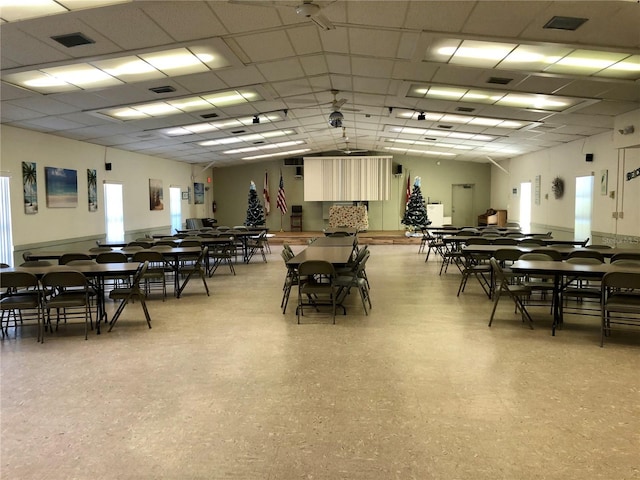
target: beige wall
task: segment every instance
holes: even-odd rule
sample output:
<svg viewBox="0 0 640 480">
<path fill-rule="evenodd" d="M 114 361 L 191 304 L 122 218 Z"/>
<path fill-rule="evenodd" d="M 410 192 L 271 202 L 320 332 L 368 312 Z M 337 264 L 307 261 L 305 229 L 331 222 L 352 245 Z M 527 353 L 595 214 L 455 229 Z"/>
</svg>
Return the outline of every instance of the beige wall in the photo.
<svg viewBox="0 0 640 480">
<path fill-rule="evenodd" d="M 26 246 L 37 246 L 64 242 L 69 244 L 74 239 L 94 239 L 104 237 L 105 232 L 103 182 L 107 180 L 123 183 L 125 207 L 125 232 L 153 231 L 159 229 L 168 229 L 170 224 L 169 186 L 178 186 L 185 191 L 192 185 L 191 175 L 195 173 L 197 181 L 206 182 L 206 173 L 198 174 L 200 169 L 192 169 L 192 165 L 106 147 L 106 161 L 112 163 L 112 171 L 105 171 L 105 147 L 2 125 L 0 129 L 1 140 L 0 157 L 2 174 L 10 176 L 13 242 L 17 252 Z M 78 170 L 78 205 L 74 208 L 50 208 L 46 207 L 45 166 Z M 23 191 L 21 169 L 21 162 L 36 162 L 39 212 L 32 215 L 25 214 L 23 203 Z M 161 211 L 149 211 L 148 188 L 150 178 L 163 180 L 165 209 Z M 98 211 L 88 212 L 87 169 L 96 169 L 98 179 Z M 186 199 L 182 203 L 182 219 L 204 213 L 206 205 L 193 206 Z"/>
<path fill-rule="evenodd" d="M 308 231 L 319 231 L 329 225 L 326 218 L 327 207 L 326 202 L 304 202 L 303 180 L 295 178 L 296 168 L 283 166 L 283 160 L 279 159 L 266 162 L 250 163 L 241 166 L 213 168 L 213 189 L 217 207 L 216 218 L 220 224 L 232 226 L 242 224 L 246 218 L 247 200 L 251 180 L 255 181 L 261 201 L 265 170 L 269 176 L 269 189 L 271 201 L 271 213 L 267 218 L 267 228 L 280 230 L 281 215 L 276 208 L 276 201 L 280 172 L 282 171 L 289 213 L 282 217 L 282 226 L 285 231 L 290 230 L 289 217 L 291 205 L 303 205 L 303 230 Z M 491 168 L 489 164 L 474 163 L 406 156 L 394 156 L 393 163 L 403 165 L 404 172 L 402 176 L 393 176 L 391 180 L 391 193 L 388 201 L 369 202 L 369 230 L 401 230 L 405 227 L 400 223 L 404 209 L 406 183 L 408 174 L 413 185 L 413 178 L 419 175 L 422 179 L 422 192 L 426 200 L 443 203 L 445 216 L 451 216 L 451 206 L 452 184 L 466 183 L 475 185 L 474 209 L 481 213 L 490 207 Z"/>
<path fill-rule="evenodd" d="M 534 188 L 536 175 L 541 175 L 541 204 L 537 206 L 532 198 L 532 224 L 566 232 L 569 237 L 573 234 L 575 213 L 575 179 L 579 176 L 594 175 L 594 189 L 592 223 L 593 234 L 600 237 L 615 236 L 624 243 L 637 243 L 640 232 L 640 177 L 627 182 L 626 173 L 640 167 L 640 148 L 616 148 L 614 132 L 603 134 L 519 157 L 499 163 L 510 173 L 505 173 L 493 166 L 491 194 L 492 204 L 497 208 L 506 208 L 510 210 L 509 218 L 515 221 L 519 220 L 520 182 L 532 182 L 532 196 Z M 562 199 L 555 199 L 551 189 L 551 182 L 557 175 L 565 180 L 565 193 Z M 606 195 L 601 194 L 600 180 L 603 169 L 608 171 L 608 186 Z M 613 218 L 613 212 L 624 212 L 622 220 Z M 586 153 L 593 153 L 593 162 L 585 162 Z M 518 188 L 518 194 L 511 194 L 514 188 Z"/>
</svg>

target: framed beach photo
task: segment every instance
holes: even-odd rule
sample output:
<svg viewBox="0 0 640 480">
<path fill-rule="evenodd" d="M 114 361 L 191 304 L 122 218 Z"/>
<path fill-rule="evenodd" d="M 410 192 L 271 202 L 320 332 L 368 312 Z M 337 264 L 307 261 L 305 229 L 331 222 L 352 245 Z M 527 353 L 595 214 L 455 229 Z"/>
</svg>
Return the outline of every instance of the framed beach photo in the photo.
<svg viewBox="0 0 640 480">
<path fill-rule="evenodd" d="M 150 210 L 164 210 L 163 199 L 163 187 L 162 180 L 158 179 L 149 179 L 149 198 Z"/>
<path fill-rule="evenodd" d="M 88 208 L 89 212 L 93 212 L 97 211 L 98 207 L 97 190 L 97 173 L 95 169 L 87 169 L 88 198 Z"/>
<path fill-rule="evenodd" d="M 73 208 L 77 207 L 78 201 L 78 194 L 77 171 L 75 170 L 51 167 L 45 167 L 46 204 L 48 208 Z"/>
<path fill-rule="evenodd" d="M 600 183 L 601 195 L 607 195 L 608 193 L 608 170 L 604 169 L 606 170 L 601 170 L 600 179 Z"/>
<path fill-rule="evenodd" d="M 36 214 L 38 211 L 37 188 L 37 181 L 36 162 L 22 162 L 22 178 L 23 182 L 24 208 L 25 214 Z"/>
<path fill-rule="evenodd" d="M 196 183 L 198 182 L 194 183 L 194 204 L 204 204 L 204 183 Z"/>
</svg>

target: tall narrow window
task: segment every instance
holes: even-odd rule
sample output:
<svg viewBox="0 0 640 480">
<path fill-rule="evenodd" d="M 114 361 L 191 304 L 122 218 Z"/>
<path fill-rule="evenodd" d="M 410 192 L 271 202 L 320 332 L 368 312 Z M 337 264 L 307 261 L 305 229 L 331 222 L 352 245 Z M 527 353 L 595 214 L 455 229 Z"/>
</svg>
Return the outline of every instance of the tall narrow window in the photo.
<svg viewBox="0 0 640 480">
<path fill-rule="evenodd" d="M 531 226 L 531 182 L 520 183 L 520 226 L 523 232 L 530 232 Z"/>
<path fill-rule="evenodd" d="M 181 205 L 181 191 L 180 187 L 170 187 L 170 208 L 171 228 L 171 232 L 173 233 L 182 228 Z"/>
<path fill-rule="evenodd" d="M 13 266 L 13 250 L 12 229 L 11 218 L 9 177 L 4 176 L 0 176 L 0 203 L 4 207 L 0 211 L 0 262 Z"/>
<path fill-rule="evenodd" d="M 106 241 L 119 242 L 124 241 L 124 220 L 123 197 L 123 185 L 115 183 L 104 183 L 104 190 L 105 217 L 106 227 Z"/>
<path fill-rule="evenodd" d="M 574 232 L 575 239 L 586 239 L 591 237 L 591 221 L 592 211 L 593 189 L 593 176 L 585 176 L 581 177 L 576 177 L 575 219 Z"/>
</svg>

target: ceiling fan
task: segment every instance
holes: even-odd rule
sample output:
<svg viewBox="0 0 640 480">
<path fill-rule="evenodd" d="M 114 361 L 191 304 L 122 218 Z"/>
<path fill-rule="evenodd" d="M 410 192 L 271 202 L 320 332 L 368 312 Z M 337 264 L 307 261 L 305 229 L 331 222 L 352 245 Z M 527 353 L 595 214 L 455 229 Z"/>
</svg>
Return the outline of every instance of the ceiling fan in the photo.
<svg viewBox="0 0 640 480">
<path fill-rule="evenodd" d="M 346 134 L 346 128 L 342 127 L 343 132 L 342 133 L 342 138 L 345 142 L 345 147 L 343 148 L 338 148 L 337 150 L 348 155 L 352 154 L 353 153 L 364 153 L 368 152 L 368 150 L 360 149 L 354 149 L 350 148 L 349 143 L 349 138 Z"/>
<path fill-rule="evenodd" d="M 302 3 L 294 2 L 248 0 L 227 0 L 231 3 L 242 5 L 246 5 L 266 7 L 282 7 L 295 8 L 295 12 L 298 16 L 309 19 L 311 21 L 323 30 L 327 31 L 335 29 L 335 27 L 331 21 L 320 12 L 324 8 L 310 0 L 304 0 Z"/>
</svg>

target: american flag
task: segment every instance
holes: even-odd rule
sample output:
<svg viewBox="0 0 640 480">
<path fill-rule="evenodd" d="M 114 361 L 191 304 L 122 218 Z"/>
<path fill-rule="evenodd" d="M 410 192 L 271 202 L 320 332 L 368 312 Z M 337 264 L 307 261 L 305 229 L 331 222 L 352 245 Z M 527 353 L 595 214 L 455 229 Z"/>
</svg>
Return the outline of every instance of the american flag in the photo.
<svg viewBox="0 0 640 480">
<path fill-rule="evenodd" d="M 408 205 L 411 194 L 410 177 L 408 173 L 407 176 L 407 180 L 406 193 L 406 197 L 405 204 Z"/>
<path fill-rule="evenodd" d="M 263 191 L 264 203 L 265 214 L 269 216 L 270 210 L 270 199 L 268 185 L 268 172 L 265 172 L 264 183 Z"/>
<path fill-rule="evenodd" d="M 280 175 L 279 188 L 277 198 L 277 207 L 283 215 L 287 212 L 287 206 L 285 193 L 284 184 L 282 176 L 282 172 Z"/>
</svg>

